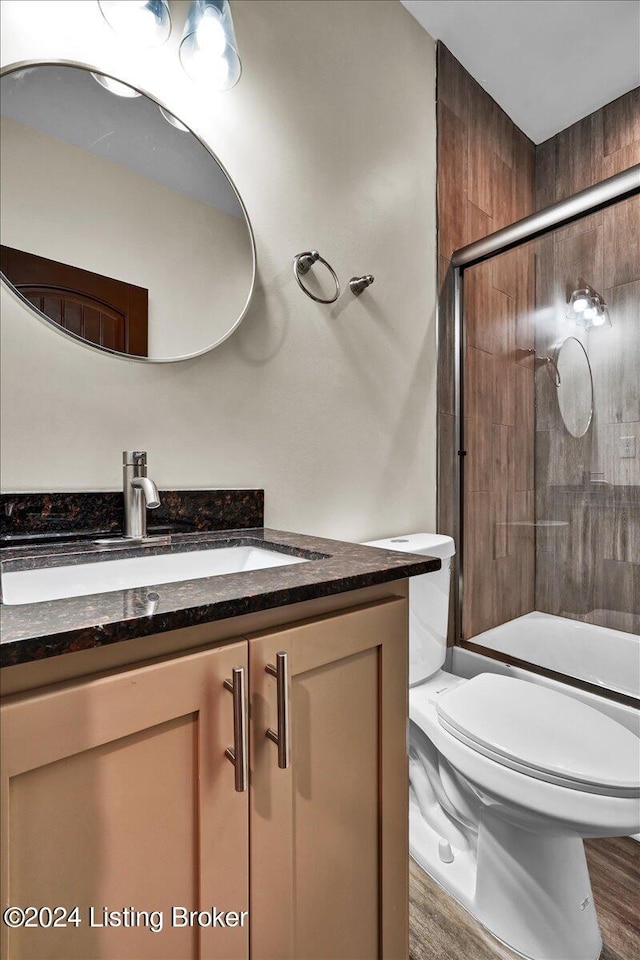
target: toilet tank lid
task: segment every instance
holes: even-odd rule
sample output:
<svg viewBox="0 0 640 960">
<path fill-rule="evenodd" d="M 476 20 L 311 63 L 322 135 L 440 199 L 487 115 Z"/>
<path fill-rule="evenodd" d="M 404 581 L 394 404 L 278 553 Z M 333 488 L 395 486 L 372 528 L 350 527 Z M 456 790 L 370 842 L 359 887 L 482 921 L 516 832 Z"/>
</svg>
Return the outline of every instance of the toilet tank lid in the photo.
<svg viewBox="0 0 640 960">
<path fill-rule="evenodd" d="M 369 542 L 364 544 L 390 550 L 433 556 L 443 559 L 449 558 L 455 554 L 455 545 L 453 539 L 447 536 L 429 533 L 413 533 Z"/>
</svg>

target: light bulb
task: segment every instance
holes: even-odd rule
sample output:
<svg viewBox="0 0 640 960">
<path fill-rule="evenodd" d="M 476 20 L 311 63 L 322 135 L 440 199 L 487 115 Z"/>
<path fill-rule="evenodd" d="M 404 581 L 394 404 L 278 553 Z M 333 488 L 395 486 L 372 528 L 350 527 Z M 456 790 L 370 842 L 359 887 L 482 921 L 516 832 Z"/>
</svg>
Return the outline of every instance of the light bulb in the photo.
<svg viewBox="0 0 640 960">
<path fill-rule="evenodd" d="M 597 314 L 597 310 L 595 306 L 590 306 L 583 310 L 583 317 L 588 320 L 592 320 Z"/>
<path fill-rule="evenodd" d="M 190 66 L 193 79 L 197 82 L 203 82 L 210 83 L 214 89 L 224 89 L 228 79 L 229 67 L 225 58 L 220 56 L 213 57 L 199 49 L 194 49 L 193 53 L 191 57 Z"/>
<path fill-rule="evenodd" d="M 600 314 L 596 314 L 592 319 L 592 326 L 600 326 L 605 323 L 605 319 L 604 312 Z"/>
<path fill-rule="evenodd" d="M 204 11 L 196 29 L 195 37 L 198 49 L 203 52 L 213 57 L 220 57 L 224 52 L 227 45 L 227 41 L 224 29 L 217 11 L 208 6 Z"/>
<path fill-rule="evenodd" d="M 583 297 L 576 299 L 573 303 L 573 310 L 578 313 L 584 311 L 588 308 L 589 304 L 588 300 Z"/>
<path fill-rule="evenodd" d="M 140 92 L 125 84 L 112 78 L 93 72 L 91 74 L 100 85 L 111 93 L 120 97 L 129 98 L 136 98 L 141 96 Z"/>
</svg>

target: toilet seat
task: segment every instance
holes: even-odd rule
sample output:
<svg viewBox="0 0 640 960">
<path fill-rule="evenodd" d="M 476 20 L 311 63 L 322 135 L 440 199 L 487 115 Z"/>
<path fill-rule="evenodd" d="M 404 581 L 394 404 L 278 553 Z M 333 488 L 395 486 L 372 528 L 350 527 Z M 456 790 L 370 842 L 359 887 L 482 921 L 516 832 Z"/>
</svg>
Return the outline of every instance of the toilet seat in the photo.
<svg viewBox="0 0 640 960">
<path fill-rule="evenodd" d="M 479 675 L 437 697 L 435 707 L 439 724 L 453 737 L 499 764 L 510 767 L 528 776 L 580 791 L 618 797 L 640 797 L 640 761 L 637 738 L 618 723 L 589 706 L 566 695 L 519 679 L 486 673 Z"/>
</svg>

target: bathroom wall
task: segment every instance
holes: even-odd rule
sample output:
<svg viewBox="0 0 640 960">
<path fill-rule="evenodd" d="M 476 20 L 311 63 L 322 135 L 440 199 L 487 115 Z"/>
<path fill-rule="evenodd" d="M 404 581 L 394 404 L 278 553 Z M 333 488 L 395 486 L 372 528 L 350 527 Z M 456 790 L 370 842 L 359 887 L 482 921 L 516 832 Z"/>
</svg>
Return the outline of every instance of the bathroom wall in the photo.
<svg viewBox="0 0 640 960">
<path fill-rule="evenodd" d="M 590 429 L 582 439 L 569 436 L 560 419 L 552 380 L 537 374 L 536 485 L 536 516 L 561 522 L 565 525 L 539 529 L 536 542 L 536 609 L 640 634 L 640 393 L 637 386 L 640 358 L 640 198 L 633 198 L 560 230 L 537 244 L 536 349 L 544 357 L 566 336 L 577 336 L 583 343 L 590 359 L 594 388 L 594 414 Z M 640 89 L 635 89 L 537 147 L 537 203 L 540 208 L 640 162 Z M 613 328 L 583 332 L 565 320 L 567 297 L 582 278 L 603 295 L 609 307 Z M 636 437 L 636 457 L 620 457 L 619 439 L 624 436 Z"/>
<path fill-rule="evenodd" d="M 179 67 L 176 48 L 188 4 L 171 2 L 174 29 L 171 42 L 157 50 L 128 49 L 105 25 L 94 0 L 3 3 L 2 62 L 52 58 L 83 61 L 153 93 L 206 140 L 230 171 L 249 210 L 256 237 L 259 275 L 252 307 L 237 332 L 215 352 L 191 362 L 154 366 L 106 357 L 50 331 L 3 289 L 2 443 L 3 487 L 6 491 L 118 489 L 122 449 L 148 449 L 151 474 L 161 487 L 265 487 L 268 525 L 345 538 L 365 539 L 435 526 L 436 435 L 435 48 L 431 39 L 397 0 L 233 0 L 232 7 L 243 64 L 241 83 L 227 94 L 198 93 Z M 376 283 L 358 299 L 347 290 L 332 307 L 318 305 L 302 295 L 292 275 L 291 257 L 308 248 L 317 248 L 335 267 L 345 287 L 350 276 L 372 272 Z"/>
<path fill-rule="evenodd" d="M 465 295 L 468 342 L 466 360 L 464 527 L 463 561 L 464 577 L 464 633 L 465 639 L 533 608 L 534 549 L 532 537 L 511 535 L 508 522 L 533 519 L 533 369 L 525 354 L 534 346 L 530 319 L 533 302 L 533 253 L 519 250 L 465 273 Z M 452 478 L 457 467 L 453 374 L 451 254 L 455 250 L 534 211 L 534 145 L 442 44 L 438 43 L 438 189 L 439 331 L 440 350 L 438 405 L 440 435 L 438 529 L 461 540 L 456 525 Z M 460 636 L 460 624 L 455 624 L 450 639 Z"/>
</svg>

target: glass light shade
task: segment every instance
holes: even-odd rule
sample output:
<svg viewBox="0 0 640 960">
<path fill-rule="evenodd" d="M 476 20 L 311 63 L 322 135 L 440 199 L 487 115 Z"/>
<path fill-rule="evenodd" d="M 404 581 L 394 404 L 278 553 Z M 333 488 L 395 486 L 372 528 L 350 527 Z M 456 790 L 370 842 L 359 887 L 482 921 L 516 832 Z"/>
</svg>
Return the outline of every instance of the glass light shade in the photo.
<svg viewBox="0 0 640 960">
<path fill-rule="evenodd" d="M 134 98 L 142 96 L 138 91 L 122 82 L 98 73 L 92 72 L 91 74 L 98 84 L 114 95 L 126 98 Z"/>
<path fill-rule="evenodd" d="M 218 91 L 230 90 L 239 80 L 241 73 L 241 63 L 238 53 L 232 17 L 228 0 L 194 0 L 191 6 L 184 30 L 180 48 L 180 59 L 183 67 L 188 76 L 197 83 Z"/>
<path fill-rule="evenodd" d="M 133 42 L 150 47 L 159 46 L 168 39 L 171 29 L 171 18 L 167 0 L 98 0 L 98 5 L 105 20 L 113 30 Z"/>
</svg>

